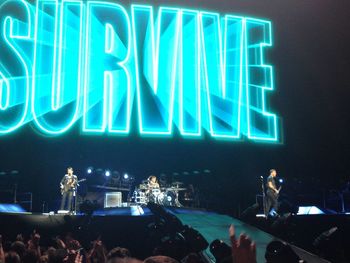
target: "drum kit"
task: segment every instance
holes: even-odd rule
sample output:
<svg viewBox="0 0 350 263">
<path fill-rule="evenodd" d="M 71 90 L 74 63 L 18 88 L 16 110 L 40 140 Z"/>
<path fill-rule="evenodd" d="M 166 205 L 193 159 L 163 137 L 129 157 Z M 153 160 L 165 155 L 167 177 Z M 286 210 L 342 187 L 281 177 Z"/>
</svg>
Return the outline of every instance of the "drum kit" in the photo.
<svg viewBox="0 0 350 263">
<path fill-rule="evenodd" d="M 170 186 L 166 187 L 154 188 L 149 187 L 146 179 L 137 187 L 134 192 L 132 197 L 132 201 L 140 205 L 145 205 L 150 202 L 165 206 L 171 206 L 180 207 L 182 206 L 179 200 L 179 192 L 187 190 L 187 188 L 182 188 L 183 182 L 173 182 Z"/>
</svg>

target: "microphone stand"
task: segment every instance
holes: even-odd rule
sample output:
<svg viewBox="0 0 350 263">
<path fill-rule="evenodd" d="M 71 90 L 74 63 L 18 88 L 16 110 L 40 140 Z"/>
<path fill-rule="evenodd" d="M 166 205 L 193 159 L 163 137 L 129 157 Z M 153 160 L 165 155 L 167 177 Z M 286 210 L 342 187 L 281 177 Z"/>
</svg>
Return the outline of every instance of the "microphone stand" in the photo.
<svg viewBox="0 0 350 263">
<path fill-rule="evenodd" d="M 73 215 L 77 215 L 76 214 L 77 203 L 76 200 L 77 186 L 76 186 L 73 191 Z"/>
<path fill-rule="evenodd" d="M 263 199 L 263 212 L 266 218 L 267 218 L 266 207 L 266 199 L 265 190 L 264 177 L 262 176 L 260 176 L 261 183 L 261 187 Z"/>
<path fill-rule="evenodd" d="M 73 192 L 74 208 L 73 214 L 76 215 L 77 213 L 77 191 L 79 186 L 80 186 L 78 182 L 75 187 Z"/>
</svg>

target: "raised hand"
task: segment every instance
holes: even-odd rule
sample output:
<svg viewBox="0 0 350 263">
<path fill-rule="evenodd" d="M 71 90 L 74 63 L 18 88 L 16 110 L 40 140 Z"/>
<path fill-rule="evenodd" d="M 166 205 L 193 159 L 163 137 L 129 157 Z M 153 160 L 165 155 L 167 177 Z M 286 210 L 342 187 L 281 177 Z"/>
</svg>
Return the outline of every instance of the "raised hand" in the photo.
<svg viewBox="0 0 350 263">
<path fill-rule="evenodd" d="M 243 234 L 240 235 L 238 241 L 236 238 L 235 228 L 232 224 L 229 229 L 229 233 L 232 247 L 232 252 L 233 262 L 236 263 L 256 263 L 256 245 L 247 235 Z"/>
<path fill-rule="evenodd" d="M 34 245 L 37 246 L 39 245 L 40 240 L 41 236 L 37 233 L 36 232 L 33 236 L 32 240 Z"/>
<path fill-rule="evenodd" d="M 66 249 L 66 245 L 62 239 L 58 237 L 56 237 L 55 240 L 58 247 L 58 248 L 62 249 Z"/>
<path fill-rule="evenodd" d="M 76 256 L 75 259 L 74 263 L 82 263 L 83 255 L 80 255 L 80 251 L 79 251 Z"/>
<path fill-rule="evenodd" d="M 0 262 L 5 262 L 5 255 L 2 245 L 2 235 L 0 235 Z"/>
</svg>

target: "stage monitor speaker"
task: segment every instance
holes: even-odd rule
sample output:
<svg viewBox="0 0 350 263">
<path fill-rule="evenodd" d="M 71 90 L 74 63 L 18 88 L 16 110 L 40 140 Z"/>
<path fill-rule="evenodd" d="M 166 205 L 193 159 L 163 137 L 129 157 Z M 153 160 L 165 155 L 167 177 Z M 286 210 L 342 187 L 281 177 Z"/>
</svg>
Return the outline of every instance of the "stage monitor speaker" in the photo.
<svg viewBox="0 0 350 263">
<path fill-rule="evenodd" d="M 104 208 L 118 207 L 121 207 L 122 205 L 122 193 L 120 192 L 107 192 L 105 193 Z"/>
<path fill-rule="evenodd" d="M 0 213 L 26 213 L 26 210 L 19 205 L 17 204 L 0 204 Z"/>
<path fill-rule="evenodd" d="M 316 215 L 325 214 L 321 209 L 315 206 L 299 206 L 298 212 L 297 215 Z"/>
</svg>

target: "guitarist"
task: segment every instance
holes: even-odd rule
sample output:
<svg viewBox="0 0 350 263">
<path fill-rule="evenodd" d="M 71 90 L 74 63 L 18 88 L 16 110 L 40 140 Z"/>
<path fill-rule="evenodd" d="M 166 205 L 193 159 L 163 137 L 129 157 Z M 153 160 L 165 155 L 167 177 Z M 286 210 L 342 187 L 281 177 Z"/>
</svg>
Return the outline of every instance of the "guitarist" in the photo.
<svg viewBox="0 0 350 263">
<path fill-rule="evenodd" d="M 282 188 L 277 189 L 276 185 L 275 178 L 277 175 L 277 173 L 275 169 L 271 169 L 270 172 L 270 174 L 267 179 L 267 183 L 266 200 L 266 206 L 265 213 L 266 218 L 269 214 L 272 207 L 275 211 L 277 214 L 278 208 L 278 196 L 281 189 Z"/>
<path fill-rule="evenodd" d="M 68 211 L 72 212 L 72 205 L 73 197 L 75 194 L 76 188 L 78 183 L 78 179 L 76 175 L 73 174 L 73 170 L 72 166 L 67 168 L 67 173 L 62 179 L 60 183 L 60 185 L 62 196 L 61 205 L 60 209 L 64 211 L 66 207 Z M 68 201 L 67 206 L 66 203 L 67 199 Z"/>
</svg>

